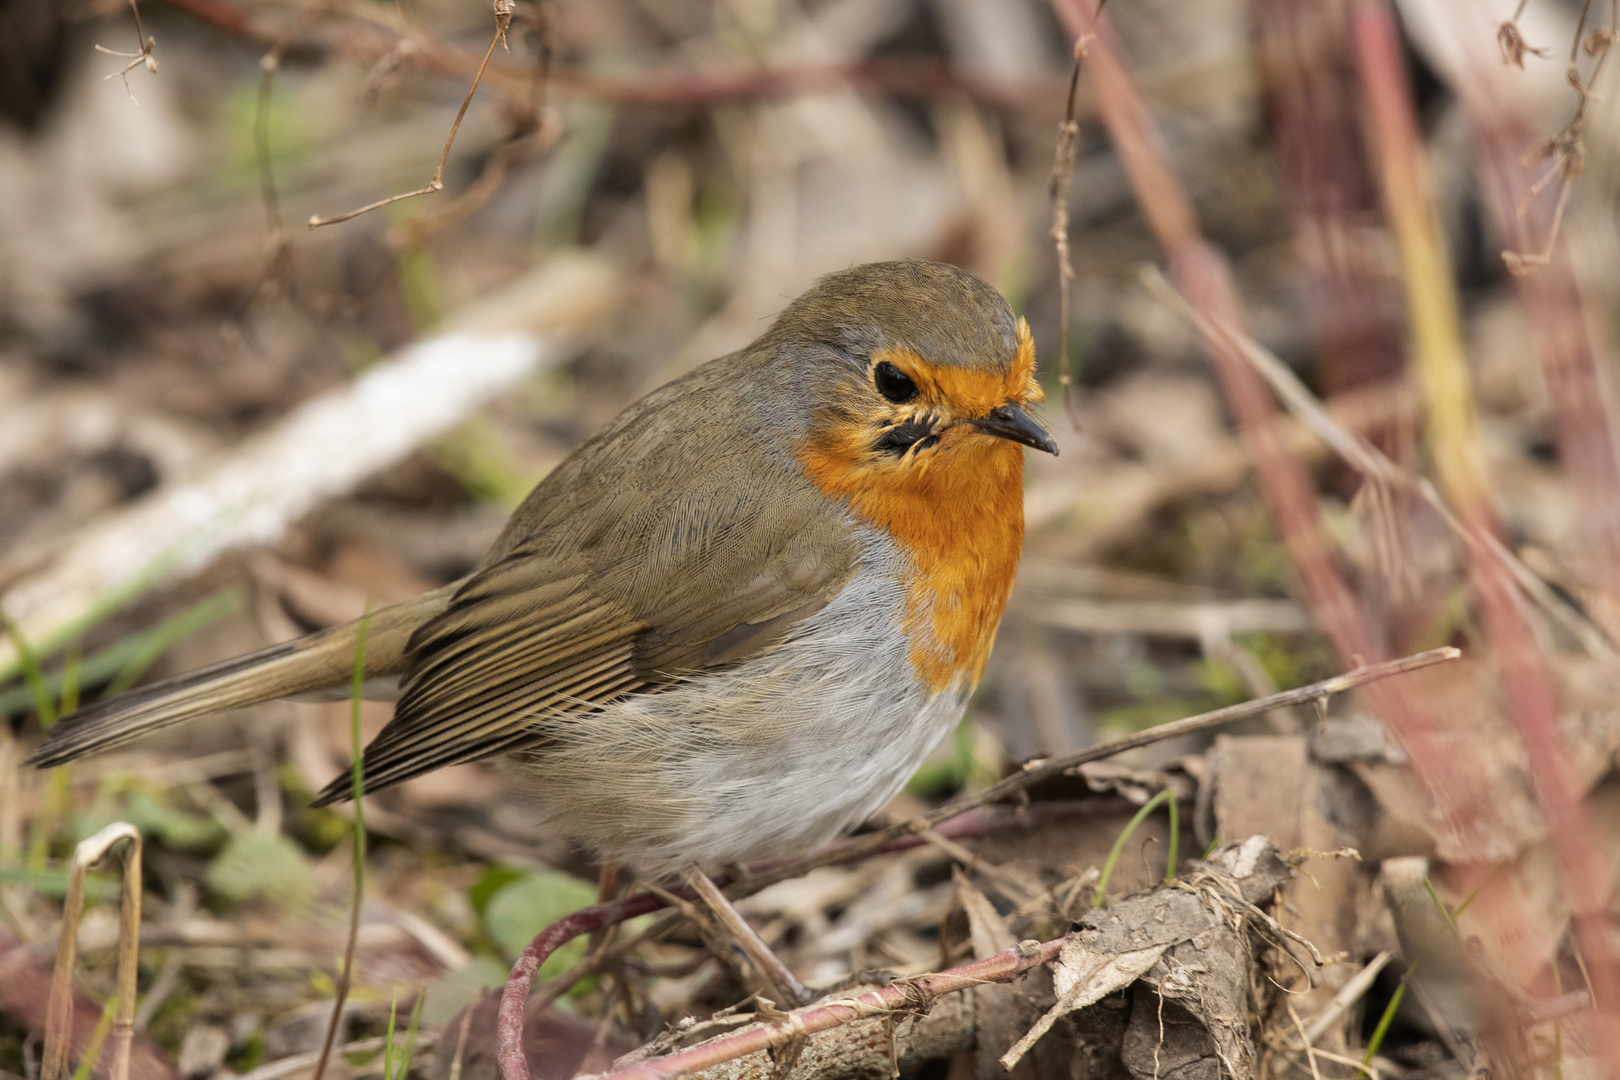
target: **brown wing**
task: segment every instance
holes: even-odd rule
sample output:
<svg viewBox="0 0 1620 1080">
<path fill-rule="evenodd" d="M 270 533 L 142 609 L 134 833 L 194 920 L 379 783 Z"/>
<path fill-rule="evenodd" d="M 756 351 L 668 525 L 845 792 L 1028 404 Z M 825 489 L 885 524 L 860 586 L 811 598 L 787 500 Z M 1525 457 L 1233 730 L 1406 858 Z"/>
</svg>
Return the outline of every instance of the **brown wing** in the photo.
<svg viewBox="0 0 1620 1080">
<path fill-rule="evenodd" d="M 548 717 L 591 708 L 629 693 L 656 689 L 684 673 L 735 662 L 777 641 L 841 590 L 853 574 L 859 550 L 847 527 L 787 456 L 764 450 L 751 456 L 722 452 L 731 434 L 711 410 L 686 426 L 619 424 L 572 456 L 530 496 L 485 564 L 466 581 L 443 613 L 422 627 L 410 643 L 414 662 L 393 719 L 366 749 L 362 763 L 366 790 L 377 790 L 439 767 L 545 743 Z M 350 782 L 342 777 L 319 796 L 322 804 L 348 796 Z"/>
</svg>

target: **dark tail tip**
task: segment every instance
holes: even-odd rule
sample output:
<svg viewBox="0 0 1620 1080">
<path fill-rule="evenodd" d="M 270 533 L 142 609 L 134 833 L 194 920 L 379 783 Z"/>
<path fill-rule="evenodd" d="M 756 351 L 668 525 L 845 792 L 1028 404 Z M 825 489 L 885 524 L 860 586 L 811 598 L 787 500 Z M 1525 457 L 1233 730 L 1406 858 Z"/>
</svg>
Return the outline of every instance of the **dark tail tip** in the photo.
<svg viewBox="0 0 1620 1080">
<path fill-rule="evenodd" d="M 350 774 L 346 772 L 333 780 L 313 799 L 310 805 L 317 808 L 328 806 L 351 799 L 353 792 L 352 779 Z"/>
<path fill-rule="evenodd" d="M 43 742 L 37 746 L 23 763 L 25 767 L 42 769 L 60 766 L 86 754 L 89 750 L 87 736 L 94 734 L 93 727 L 86 715 L 87 709 L 59 719 L 49 730 Z"/>
</svg>

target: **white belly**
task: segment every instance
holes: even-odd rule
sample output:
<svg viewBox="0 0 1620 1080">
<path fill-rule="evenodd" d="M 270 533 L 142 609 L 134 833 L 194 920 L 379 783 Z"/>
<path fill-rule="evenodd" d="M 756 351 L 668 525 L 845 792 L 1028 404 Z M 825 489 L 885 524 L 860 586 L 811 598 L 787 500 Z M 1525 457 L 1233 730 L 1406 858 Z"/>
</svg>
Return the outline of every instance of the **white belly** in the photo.
<svg viewBox="0 0 1620 1080">
<path fill-rule="evenodd" d="M 880 809 L 896 794 L 930 751 L 960 720 L 970 688 L 963 682 L 934 695 L 916 678 L 902 625 L 905 593 L 901 557 L 888 540 L 871 536 L 855 581 L 781 643 L 727 671 L 698 675 L 654 693 L 630 696 L 577 723 L 566 717 L 547 718 L 546 729 L 556 740 L 521 757 L 526 783 L 548 817 L 572 835 L 653 875 L 687 866 L 745 862 L 826 841 Z"/>
</svg>

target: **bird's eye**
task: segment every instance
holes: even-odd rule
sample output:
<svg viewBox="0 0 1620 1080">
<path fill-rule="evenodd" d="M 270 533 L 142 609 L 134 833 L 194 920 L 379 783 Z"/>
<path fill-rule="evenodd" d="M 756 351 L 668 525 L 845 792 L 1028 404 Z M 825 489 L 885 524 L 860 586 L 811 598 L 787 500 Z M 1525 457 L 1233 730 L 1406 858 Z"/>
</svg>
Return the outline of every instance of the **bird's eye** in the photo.
<svg viewBox="0 0 1620 1080">
<path fill-rule="evenodd" d="M 917 396 L 918 389 L 914 381 L 889 362 L 885 361 L 878 364 L 874 371 L 874 382 L 880 393 L 891 402 L 898 404 L 909 401 Z"/>
</svg>

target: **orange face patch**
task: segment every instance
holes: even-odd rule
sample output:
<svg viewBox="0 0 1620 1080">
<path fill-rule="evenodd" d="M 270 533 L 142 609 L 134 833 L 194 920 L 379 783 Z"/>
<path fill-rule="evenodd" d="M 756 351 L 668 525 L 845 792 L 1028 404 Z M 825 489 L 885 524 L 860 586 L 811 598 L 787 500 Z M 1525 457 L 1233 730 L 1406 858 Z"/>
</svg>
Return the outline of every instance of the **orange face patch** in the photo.
<svg viewBox="0 0 1620 1080">
<path fill-rule="evenodd" d="M 1022 447 L 959 424 L 939 429 L 937 446 L 901 455 L 874 450 L 873 439 L 886 423 L 924 412 L 949 420 L 982 417 L 1001 405 L 1042 400 L 1041 388 L 1034 378 L 1034 351 L 1027 326 L 1019 320 L 1019 351 L 1007 376 L 933 364 L 909 349 L 883 350 L 872 358 L 892 362 L 918 385 L 918 397 L 901 407 L 877 399 L 845 402 L 836 419 L 807 440 L 797 451 L 806 473 L 822 492 L 847 504 L 858 519 L 884 529 L 910 557 L 916 574 L 908 597 L 905 622 L 913 668 L 933 693 L 943 691 L 965 676 L 970 687 L 981 678 L 1016 571 L 1023 540 Z"/>
<path fill-rule="evenodd" d="M 873 353 L 873 364 L 889 361 L 916 383 L 919 390 L 917 403 L 946 409 L 960 417 L 983 416 L 1007 402 L 1022 404 L 1043 401 L 1044 392 L 1035 376 L 1035 355 L 1034 344 L 1026 321 L 1020 317 L 1016 324 L 1018 347 L 1010 372 L 1004 376 L 993 373 L 952 366 L 931 364 L 914 351 L 904 348 L 882 349 Z"/>
</svg>

